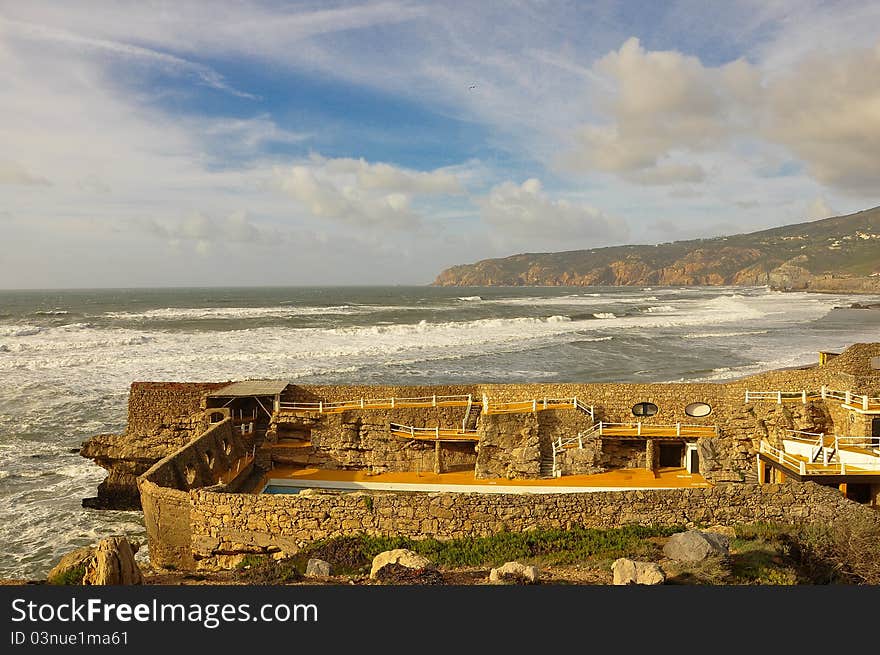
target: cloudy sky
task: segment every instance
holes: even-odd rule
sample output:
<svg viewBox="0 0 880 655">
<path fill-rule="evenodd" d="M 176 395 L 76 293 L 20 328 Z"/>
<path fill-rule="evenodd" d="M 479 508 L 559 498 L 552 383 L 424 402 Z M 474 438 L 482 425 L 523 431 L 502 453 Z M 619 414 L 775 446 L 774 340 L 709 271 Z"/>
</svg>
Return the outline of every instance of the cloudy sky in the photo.
<svg viewBox="0 0 880 655">
<path fill-rule="evenodd" d="M 880 2 L 790 0 L 643 2 L 424 2 L 401 0 L 355 2 L 131 1 L 105 2 L 0 1 L 0 288 L 428 283 L 446 266 L 521 252 L 568 250 L 624 243 L 647 243 L 742 232 L 854 211 L 880 205 Z"/>
</svg>

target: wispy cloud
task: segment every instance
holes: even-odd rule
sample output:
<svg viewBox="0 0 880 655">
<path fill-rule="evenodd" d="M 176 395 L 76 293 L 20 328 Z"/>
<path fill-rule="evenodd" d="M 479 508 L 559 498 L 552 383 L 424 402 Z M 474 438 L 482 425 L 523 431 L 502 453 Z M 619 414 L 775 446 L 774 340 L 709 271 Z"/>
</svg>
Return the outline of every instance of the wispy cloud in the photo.
<svg viewBox="0 0 880 655">
<path fill-rule="evenodd" d="M 258 101 L 258 96 L 233 88 L 222 75 L 208 66 L 167 53 L 129 43 L 85 36 L 49 26 L 7 19 L 0 15 L 0 33 L 4 33 L 22 38 L 34 39 L 73 48 L 88 49 L 122 58 L 127 58 L 158 66 L 170 73 L 192 76 L 201 84 L 236 96 Z"/>
</svg>

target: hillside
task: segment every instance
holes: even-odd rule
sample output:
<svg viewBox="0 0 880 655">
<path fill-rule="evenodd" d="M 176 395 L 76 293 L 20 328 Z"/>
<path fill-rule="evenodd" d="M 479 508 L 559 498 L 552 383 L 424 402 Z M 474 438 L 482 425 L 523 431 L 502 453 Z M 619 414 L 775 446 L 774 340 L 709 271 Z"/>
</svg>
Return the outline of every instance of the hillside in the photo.
<svg viewBox="0 0 880 655">
<path fill-rule="evenodd" d="M 849 215 L 769 229 L 753 233 L 650 245 L 631 245 L 552 253 L 528 253 L 451 267 L 441 272 L 433 284 L 439 286 L 560 286 L 611 285 L 615 286 L 768 285 L 780 289 L 880 293 L 880 206 Z"/>
</svg>

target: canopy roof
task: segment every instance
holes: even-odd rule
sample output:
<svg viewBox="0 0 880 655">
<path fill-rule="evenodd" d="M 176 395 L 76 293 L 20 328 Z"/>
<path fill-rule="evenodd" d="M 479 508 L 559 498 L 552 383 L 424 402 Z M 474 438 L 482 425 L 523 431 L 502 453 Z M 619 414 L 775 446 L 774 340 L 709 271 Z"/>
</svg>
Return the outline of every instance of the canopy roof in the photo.
<svg viewBox="0 0 880 655">
<path fill-rule="evenodd" d="M 247 380 L 232 383 L 228 385 L 212 391 L 207 394 L 208 397 L 220 397 L 224 398 L 237 397 L 274 396 L 284 391 L 290 382 L 283 380 Z"/>
</svg>

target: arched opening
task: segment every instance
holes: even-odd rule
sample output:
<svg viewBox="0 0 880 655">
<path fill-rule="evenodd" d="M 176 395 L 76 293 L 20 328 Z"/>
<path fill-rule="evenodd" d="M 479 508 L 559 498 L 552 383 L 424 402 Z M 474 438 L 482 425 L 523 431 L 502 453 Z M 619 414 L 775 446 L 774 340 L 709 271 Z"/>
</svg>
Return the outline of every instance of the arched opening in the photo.
<svg viewBox="0 0 880 655">
<path fill-rule="evenodd" d="M 203 454 L 204 459 L 209 469 L 213 470 L 215 462 L 215 457 L 211 450 L 206 450 Z"/>
<path fill-rule="evenodd" d="M 232 445 L 229 439 L 224 437 L 222 440 L 222 443 L 223 449 L 226 455 L 231 455 L 232 451 Z"/>
<path fill-rule="evenodd" d="M 191 486 L 195 482 L 196 476 L 196 470 L 194 466 L 187 464 L 184 469 L 185 477 L 187 484 Z"/>
</svg>

